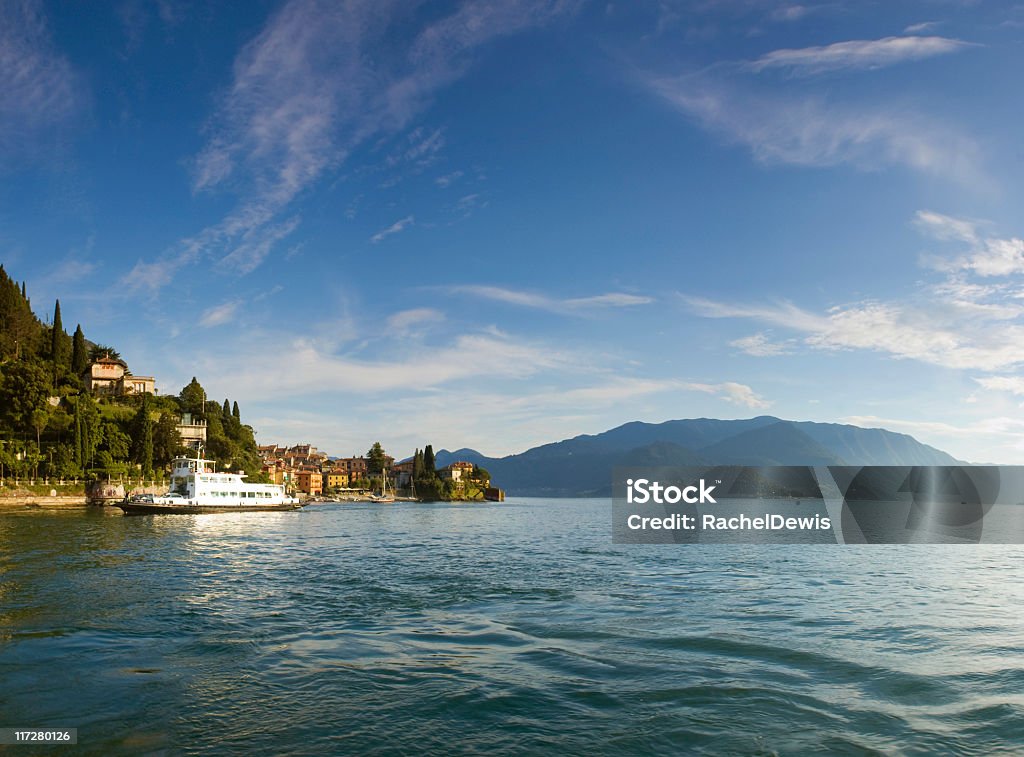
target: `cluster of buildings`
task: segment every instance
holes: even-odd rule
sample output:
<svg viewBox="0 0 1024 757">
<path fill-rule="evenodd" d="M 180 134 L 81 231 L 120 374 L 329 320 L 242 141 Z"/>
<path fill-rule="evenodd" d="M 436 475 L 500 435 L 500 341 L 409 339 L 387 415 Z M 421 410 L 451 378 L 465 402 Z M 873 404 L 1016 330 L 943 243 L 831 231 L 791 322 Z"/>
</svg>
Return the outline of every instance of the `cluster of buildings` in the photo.
<svg viewBox="0 0 1024 757">
<path fill-rule="evenodd" d="M 347 491 L 362 491 L 370 477 L 368 461 L 364 456 L 333 459 L 310 444 L 304 444 L 288 447 L 272 444 L 258 446 L 262 464 L 262 471 L 268 475 L 272 483 L 280 484 L 309 495 L 319 495 L 325 492 Z M 413 475 L 413 462 L 411 458 L 397 464 L 392 456 L 385 456 L 384 465 L 388 479 L 388 488 L 393 491 L 411 488 Z M 442 480 L 451 480 L 459 484 L 470 477 L 475 466 L 468 462 L 454 462 L 436 472 Z"/>
<path fill-rule="evenodd" d="M 288 447 L 273 445 L 259 445 L 259 453 L 262 460 L 262 471 L 270 477 L 271 481 L 310 495 L 319 495 L 326 491 L 363 489 L 359 484 L 369 479 L 368 462 L 364 456 L 332 459 L 309 444 L 305 444 Z M 386 455 L 384 465 L 388 470 L 389 480 L 395 482 L 394 458 Z"/>
</svg>

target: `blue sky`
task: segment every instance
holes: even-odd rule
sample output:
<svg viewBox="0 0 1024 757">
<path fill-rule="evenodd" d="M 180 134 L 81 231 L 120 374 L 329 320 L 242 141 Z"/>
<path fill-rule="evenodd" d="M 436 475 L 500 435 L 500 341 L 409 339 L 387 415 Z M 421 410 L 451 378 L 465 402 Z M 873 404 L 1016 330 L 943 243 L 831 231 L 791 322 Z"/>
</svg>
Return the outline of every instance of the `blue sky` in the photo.
<svg viewBox="0 0 1024 757">
<path fill-rule="evenodd" d="M 1024 68 L 1024 4 L 1015 2 L 777 2 L 758 0 L 626 3 L 564 0 L 193 3 L 124 1 L 105 4 L 10 2 L 0 8 L 0 257 L 46 316 L 59 296 L 66 326 L 81 322 L 92 340 L 117 346 L 135 373 L 156 375 L 159 389 L 176 393 L 195 374 L 213 397 L 237 400 L 262 443 L 309 441 L 334 454 L 362 453 L 376 439 L 398 455 L 426 443 L 499 455 L 636 420 L 759 415 L 879 426 L 908 433 L 968 460 L 1019 464 L 1024 456 L 1024 289 L 1022 95 L 1016 73 Z"/>
</svg>

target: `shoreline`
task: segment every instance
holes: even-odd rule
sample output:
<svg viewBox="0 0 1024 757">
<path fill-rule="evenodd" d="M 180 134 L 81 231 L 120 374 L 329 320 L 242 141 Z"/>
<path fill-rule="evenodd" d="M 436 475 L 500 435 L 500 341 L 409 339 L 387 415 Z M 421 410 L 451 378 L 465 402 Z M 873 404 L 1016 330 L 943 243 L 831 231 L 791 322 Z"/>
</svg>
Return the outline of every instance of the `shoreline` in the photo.
<svg viewBox="0 0 1024 757">
<path fill-rule="evenodd" d="M 69 495 L 45 496 L 29 494 L 23 495 L 0 495 L 0 513 L 30 510 L 85 510 L 90 508 L 84 495 Z"/>
</svg>

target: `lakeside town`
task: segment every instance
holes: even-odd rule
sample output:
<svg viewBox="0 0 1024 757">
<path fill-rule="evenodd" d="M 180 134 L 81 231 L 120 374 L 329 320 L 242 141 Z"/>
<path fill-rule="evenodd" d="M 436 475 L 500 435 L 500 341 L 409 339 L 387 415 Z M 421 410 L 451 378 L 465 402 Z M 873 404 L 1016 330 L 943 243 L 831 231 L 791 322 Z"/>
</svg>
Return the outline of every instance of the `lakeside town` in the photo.
<svg viewBox="0 0 1024 757">
<path fill-rule="evenodd" d="M 59 300 L 55 304 L 51 321 L 44 323 L 33 313 L 24 282 L 19 287 L 0 266 L 0 429 L 0 499 L 33 496 L 85 498 L 94 503 L 112 502 L 130 495 L 164 491 L 174 458 L 199 456 L 216 462 L 218 472 L 244 474 L 249 482 L 276 485 L 304 500 L 429 500 L 462 501 L 503 500 L 503 492 L 492 487 L 489 472 L 473 463 L 455 460 L 438 467 L 430 443 L 398 459 L 375 441 L 363 455 L 332 456 L 309 443 L 256 445 L 254 429 L 243 422 L 238 402 L 212 400 L 195 376 L 177 395 L 159 392 L 156 376 L 133 372 L 115 348 L 86 340 L 80 323 L 71 337 L 63 329 Z"/>
</svg>

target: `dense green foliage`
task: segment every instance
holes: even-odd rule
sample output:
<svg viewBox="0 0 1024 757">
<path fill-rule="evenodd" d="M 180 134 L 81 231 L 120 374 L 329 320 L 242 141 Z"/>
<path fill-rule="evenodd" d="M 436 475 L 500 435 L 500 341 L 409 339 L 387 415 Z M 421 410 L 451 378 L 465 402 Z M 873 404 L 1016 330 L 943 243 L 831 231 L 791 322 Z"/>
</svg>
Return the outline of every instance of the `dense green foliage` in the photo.
<svg viewBox="0 0 1024 757">
<path fill-rule="evenodd" d="M 371 477 L 380 476 L 386 464 L 386 454 L 380 442 L 375 442 L 366 454 L 367 468 L 367 472 Z"/>
<path fill-rule="evenodd" d="M 24 288 L 12 280 L 0 264 L 0 477 L 67 479 L 132 476 L 159 476 L 167 472 L 170 461 L 184 450 L 178 430 L 179 418 L 185 411 L 208 422 L 208 440 L 204 454 L 218 461 L 223 469 L 247 471 L 251 480 L 261 480 L 260 463 L 252 427 L 242 424 L 238 404 L 206 402 L 206 392 L 195 378 L 176 396 L 131 395 L 94 397 L 85 391 L 83 377 L 91 361 L 103 357 L 121 358 L 115 348 L 88 342 L 80 324 L 71 338 L 63 329 L 60 302 L 55 303 L 52 325 L 45 324 L 33 313 Z"/>
<path fill-rule="evenodd" d="M 448 478 L 442 478 L 437 471 L 432 445 L 427 445 L 423 451 L 416 449 L 413 458 L 412 474 L 415 494 L 421 499 L 429 501 L 436 500 L 483 500 L 484 491 L 490 484 L 490 474 L 486 470 L 475 465 L 470 473 L 457 482 Z"/>
</svg>

